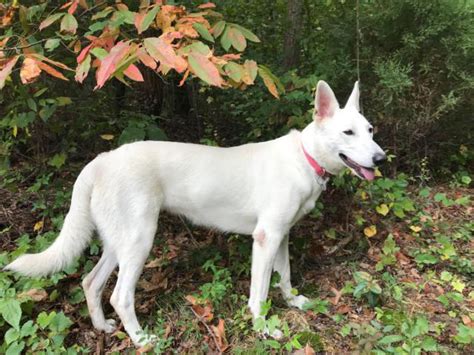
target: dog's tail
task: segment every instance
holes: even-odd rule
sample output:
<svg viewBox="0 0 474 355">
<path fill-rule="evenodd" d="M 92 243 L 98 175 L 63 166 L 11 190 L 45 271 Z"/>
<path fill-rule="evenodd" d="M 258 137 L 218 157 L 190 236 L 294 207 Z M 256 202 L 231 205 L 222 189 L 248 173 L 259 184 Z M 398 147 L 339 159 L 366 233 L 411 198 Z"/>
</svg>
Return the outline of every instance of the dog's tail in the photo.
<svg viewBox="0 0 474 355">
<path fill-rule="evenodd" d="M 55 241 L 45 251 L 35 254 L 24 254 L 5 267 L 5 270 L 11 270 L 27 276 L 37 277 L 47 275 L 61 270 L 68 266 L 83 251 L 90 241 L 94 227 L 91 214 L 90 205 L 90 201 L 93 185 L 91 176 L 93 171 L 92 162 L 90 162 L 79 175 L 74 185 L 72 196 L 70 209 L 65 219 L 61 232 Z"/>
</svg>

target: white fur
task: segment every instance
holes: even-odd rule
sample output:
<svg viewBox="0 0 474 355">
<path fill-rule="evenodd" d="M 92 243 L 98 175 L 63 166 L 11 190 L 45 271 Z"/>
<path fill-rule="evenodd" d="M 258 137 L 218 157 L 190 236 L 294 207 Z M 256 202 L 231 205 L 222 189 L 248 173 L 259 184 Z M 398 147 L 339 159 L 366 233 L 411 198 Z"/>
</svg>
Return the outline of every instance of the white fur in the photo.
<svg viewBox="0 0 474 355">
<path fill-rule="evenodd" d="M 318 163 L 330 173 L 335 174 L 345 167 L 338 154 L 342 152 L 364 166 L 371 167 L 373 154 L 382 152 L 367 130 L 370 125 L 358 111 L 358 88 L 357 83 L 346 108 L 341 110 L 330 87 L 324 82 L 319 82 L 316 96 L 314 121 L 301 132 L 295 131 L 275 140 L 229 148 L 220 148 L 171 142 L 139 142 L 125 145 L 113 151 L 101 154 L 84 168 L 75 183 L 71 206 L 60 235 L 52 245 L 42 253 L 22 256 L 6 267 L 29 276 L 42 276 L 62 269 L 85 248 L 95 227 L 102 240 L 104 252 L 99 262 L 83 282 L 86 298 L 93 324 L 97 329 L 109 332 L 114 330 L 114 321 L 105 319 L 101 304 L 101 295 L 106 282 L 113 270 L 119 266 L 118 280 L 110 301 L 135 345 L 142 345 L 152 339 L 143 335 L 135 313 L 134 304 L 135 287 L 151 248 L 156 231 L 159 212 L 165 210 L 185 216 L 196 224 L 217 228 L 223 231 L 254 235 L 249 306 L 255 318 L 260 317 L 260 305 L 267 297 L 272 269 L 281 274 L 280 289 L 290 305 L 301 308 L 307 300 L 304 296 L 293 296 L 291 291 L 288 237 L 290 229 L 299 219 L 313 208 L 322 188 L 302 151 L 302 144 Z M 350 138 L 342 132 L 348 128 L 357 132 Z"/>
</svg>

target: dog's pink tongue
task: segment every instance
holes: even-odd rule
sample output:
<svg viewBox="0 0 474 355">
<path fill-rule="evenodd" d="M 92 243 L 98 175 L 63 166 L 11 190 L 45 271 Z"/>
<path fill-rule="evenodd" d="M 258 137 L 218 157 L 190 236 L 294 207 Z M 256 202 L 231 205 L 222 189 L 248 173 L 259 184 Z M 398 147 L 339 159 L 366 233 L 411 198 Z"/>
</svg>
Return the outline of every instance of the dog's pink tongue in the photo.
<svg viewBox="0 0 474 355">
<path fill-rule="evenodd" d="M 365 179 L 371 181 L 375 178 L 375 174 L 373 170 L 371 170 L 361 167 L 360 170 Z"/>
</svg>

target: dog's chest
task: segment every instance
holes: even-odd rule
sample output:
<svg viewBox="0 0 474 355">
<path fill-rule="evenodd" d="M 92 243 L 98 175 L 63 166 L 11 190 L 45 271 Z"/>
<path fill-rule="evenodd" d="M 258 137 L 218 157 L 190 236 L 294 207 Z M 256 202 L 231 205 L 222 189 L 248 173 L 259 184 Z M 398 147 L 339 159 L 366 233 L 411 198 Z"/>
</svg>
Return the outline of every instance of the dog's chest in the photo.
<svg viewBox="0 0 474 355">
<path fill-rule="evenodd" d="M 315 206 L 315 204 L 320 195 L 323 190 L 320 186 L 321 185 L 315 185 L 311 191 L 311 193 L 306 196 L 306 197 L 302 199 L 302 202 L 299 209 L 294 218 L 293 223 L 294 224 L 297 222 L 304 216 L 313 210 Z"/>
</svg>

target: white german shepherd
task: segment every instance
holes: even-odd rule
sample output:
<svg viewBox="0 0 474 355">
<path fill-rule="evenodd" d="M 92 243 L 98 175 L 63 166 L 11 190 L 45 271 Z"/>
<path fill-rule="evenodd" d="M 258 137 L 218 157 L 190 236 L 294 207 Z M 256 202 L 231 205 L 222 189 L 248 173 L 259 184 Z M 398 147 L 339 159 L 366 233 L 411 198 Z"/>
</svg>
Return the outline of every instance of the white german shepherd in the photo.
<svg viewBox="0 0 474 355">
<path fill-rule="evenodd" d="M 336 174 L 347 167 L 360 177 L 369 180 L 374 178 L 374 166 L 386 159 L 384 152 L 373 140 L 373 128 L 359 112 L 359 91 L 357 81 L 344 109 L 340 108 L 333 92 L 326 82 L 319 81 L 316 92 L 314 120 L 302 131 L 293 131 L 283 137 L 270 141 L 227 148 L 170 142 L 136 142 L 99 155 L 83 169 L 74 185 L 71 206 L 59 236 L 49 248 L 39 254 L 25 254 L 5 268 L 30 276 L 43 276 L 63 269 L 85 249 L 95 229 L 103 242 L 103 255 L 98 263 L 82 282 L 94 328 L 111 333 L 115 327 L 115 320 L 105 319 L 101 304 L 101 298 L 104 285 L 115 268 L 119 267 L 118 280 L 110 300 L 130 337 L 137 346 L 145 345 L 152 338 L 144 336 L 135 313 L 134 300 L 135 287 L 153 244 L 159 212 L 165 210 L 185 216 L 195 223 L 228 232 L 253 235 L 253 242 L 250 295 L 248 305 L 254 317 L 260 317 L 261 304 L 267 297 L 272 269 L 281 275 L 279 286 L 289 305 L 301 308 L 308 299 L 302 295 L 294 296 L 291 291 L 288 239 L 289 230 L 300 218 L 313 209 L 315 202 L 325 187 L 329 174 Z"/>
</svg>

